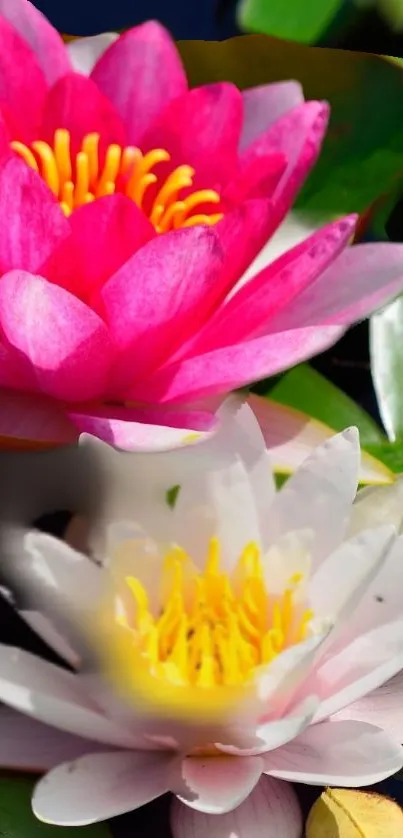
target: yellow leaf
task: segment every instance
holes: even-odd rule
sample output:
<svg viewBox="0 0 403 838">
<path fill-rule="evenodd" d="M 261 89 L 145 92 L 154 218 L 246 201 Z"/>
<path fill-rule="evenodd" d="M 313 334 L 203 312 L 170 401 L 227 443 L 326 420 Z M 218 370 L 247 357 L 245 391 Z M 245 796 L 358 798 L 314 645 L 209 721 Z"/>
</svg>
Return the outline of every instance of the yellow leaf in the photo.
<svg viewBox="0 0 403 838">
<path fill-rule="evenodd" d="M 403 832 L 403 810 L 396 802 L 389 798 L 370 791 L 360 791 L 348 789 L 326 789 L 311 809 L 306 826 L 306 838 L 402 838 Z"/>
</svg>

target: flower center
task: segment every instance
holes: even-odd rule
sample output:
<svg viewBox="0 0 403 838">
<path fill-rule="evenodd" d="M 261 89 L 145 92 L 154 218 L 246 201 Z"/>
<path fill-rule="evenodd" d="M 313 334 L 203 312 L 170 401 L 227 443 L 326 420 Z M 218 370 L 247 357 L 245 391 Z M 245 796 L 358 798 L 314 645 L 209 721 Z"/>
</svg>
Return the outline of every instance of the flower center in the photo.
<svg viewBox="0 0 403 838">
<path fill-rule="evenodd" d="M 198 572 L 191 563 L 186 553 L 179 548 L 174 548 L 164 560 L 164 585 L 167 590 L 160 615 L 154 616 L 150 607 L 147 592 L 137 578 L 129 577 L 125 578 L 136 604 L 134 621 L 129 619 L 126 612 L 117 617 L 119 623 L 131 632 L 133 641 L 146 661 L 151 675 L 178 685 L 208 688 L 222 685 L 235 686 L 249 682 L 258 666 L 268 664 L 286 648 L 302 641 L 306 636 L 314 613 L 297 601 L 296 594 L 303 579 L 302 574 L 295 574 L 281 595 L 269 593 L 265 584 L 261 557 L 257 544 L 251 543 L 245 547 L 234 571 L 231 575 L 220 570 L 220 541 L 212 538 L 204 572 Z"/>
<path fill-rule="evenodd" d="M 223 218 L 222 212 L 208 213 L 208 204 L 220 204 L 220 196 L 215 190 L 206 189 L 190 192 L 196 171 L 188 165 L 180 166 L 160 180 L 153 170 L 158 164 L 171 161 L 169 153 L 163 149 L 154 149 L 144 154 L 136 147 L 113 144 L 107 148 L 104 163 L 101 167 L 99 150 L 100 136 L 97 132 L 85 136 L 75 160 L 72 159 L 70 132 L 64 128 L 55 131 L 53 147 L 43 141 L 35 141 L 29 147 L 18 141 L 12 141 L 11 147 L 30 167 L 40 174 L 58 200 L 65 215 L 69 216 L 73 210 L 98 198 L 116 193 L 124 194 L 131 199 L 146 213 L 157 232 L 162 233 L 172 229 L 199 224 L 213 225 Z M 155 186 L 151 197 L 149 191 L 151 186 Z M 188 191 L 186 197 L 181 196 L 184 190 Z"/>
</svg>

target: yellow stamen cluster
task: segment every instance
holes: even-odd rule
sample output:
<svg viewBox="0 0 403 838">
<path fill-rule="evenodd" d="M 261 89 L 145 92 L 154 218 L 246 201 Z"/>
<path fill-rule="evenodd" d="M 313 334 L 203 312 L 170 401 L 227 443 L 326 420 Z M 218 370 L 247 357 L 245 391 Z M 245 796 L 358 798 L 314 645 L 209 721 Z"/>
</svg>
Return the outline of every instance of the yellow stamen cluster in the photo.
<svg viewBox="0 0 403 838">
<path fill-rule="evenodd" d="M 181 192 L 192 187 L 195 171 L 191 166 L 182 165 L 171 171 L 161 183 L 153 170 L 158 164 L 170 162 L 170 154 L 165 149 L 154 149 L 143 155 L 138 148 L 130 146 L 123 148 L 117 144 L 108 145 L 104 162 L 101 167 L 99 150 L 100 136 L 97 132 L 85 136 L 75 160 L 72 159 L 70 132 L 65 129 L 58 129 L 55 133 L 53 147 L 43 141 L 36 141 L 29 147 L 18 141 L 12 141 L 11 147 L 32 169 L 39 173 L 57 198 L 64 213 L 68 216 L 77 208 L 98 198 L 118 192 L 130 198 L 146 213 L 157 232 L 162 233 L 172 229 L 199 224 L 214 225 L 224 216 L 219 212 L 210 214 L 205 211 L 205 204 L 220 204 L 220 196 L 216 191 L 208 189 L 198 190 L 181 198 Z M 154 186 L 153 197 L 148 201 L 150 186 Z"/>
<path fill-rule="evenodd" d="M 165 559 L 164 582 L 168 585 L 161 612 L 156 616 L 151 611 L 147 592 L 139 580 L 133 577 L 125 578 L 136 605 L 134 622 L 124 614 L 118 617 L 119 623 L 131 633 L 133 641 L 152 675 L 174 684 L 207 688 L 223 685 L 236 686 L 250 681 L 257 667 L 270 663 L 284 648 L 304 640 L 313 613 L 295 602 L 295 594 L 302 580 L 302 575 L 298 574 L 291 578 L 285 591 L 280 595 L 270 595 L 265 584 L 261 557 L 257 545 L 252 543 L 245 547 L 231 576 L 220 569 L 220 546 L 217 539 L 212 539 L 204 572 L 199 572 L 193 568 L 186 553 L 179 548 L 174 548 Z"/>
</svg>

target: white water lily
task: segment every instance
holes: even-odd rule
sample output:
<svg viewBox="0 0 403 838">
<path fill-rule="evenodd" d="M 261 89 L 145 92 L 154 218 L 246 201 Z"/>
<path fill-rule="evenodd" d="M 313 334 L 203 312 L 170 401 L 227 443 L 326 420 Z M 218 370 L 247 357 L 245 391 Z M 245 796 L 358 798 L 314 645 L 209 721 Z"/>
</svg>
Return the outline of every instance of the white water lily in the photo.
<svg viewBox="0 0 403 838">
<path fill-rule="evenodd" d="M 174 838 L 209 835 L 213 838 L 301 838 L 302 820 L 292 782 L 358 787 L 378 782 L 403 767 L 403 711 L 401 670 L 403 666 L 402 537 L 395 535 L 403 517 L 393 499 L 401 484 L 385 488 L 389 502 L 381 504 L 383 488 L 369 491 L 355 504 L 360 455 L 357 431 L 349 429 L 316 450 L 278 494 L 275 490 L 263 440 L 250 408 L 243 406 L 233 411 L 226 406 L 220 431 L 202 444 L 162 454 L 124 454 L 88 437 L 84 441 L 95 457 L 102 499 L 102 516 L 85 531 L 92 558 L 49 535 L 30 530 L 24 537 L 24 549 L 15 557 L 16 581 L 25 591 L 23 618 L 69 662 L 73 672 L 40 660 L 23 651 L 0 646 L 0 698 L 5 704 L 0 713 L 0 763 L 9 767 L 48 771 L 35 788 L 32 807 L 42 821 L 69 826 L 88 824 L 131 811 L 170 790 L 175 794 L 170 817 Z M 373 509 L 382 510 L 373 529 Z"/>
</svg>

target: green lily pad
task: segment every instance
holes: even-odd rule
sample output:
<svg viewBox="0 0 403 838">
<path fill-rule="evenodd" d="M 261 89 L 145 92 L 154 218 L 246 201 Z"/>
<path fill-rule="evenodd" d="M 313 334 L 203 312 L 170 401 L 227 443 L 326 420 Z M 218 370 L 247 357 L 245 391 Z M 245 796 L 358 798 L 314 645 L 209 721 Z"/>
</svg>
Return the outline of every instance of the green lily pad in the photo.
<svg viewBox="0 0 403 838">
<path fill-rule="evenodd" d="M 83 827 L 57 827 L 45 824 L 36 819 L 31 808 L 31 798 L 35 781 L 24 777 L 0 777 L 0 835 L 4 838 L 111 838 L 111 832 L 106 824 L 99 824 Z"/>
<path fill-rule="evenodd" d="M 307 99 L 325 99 L 331 103 L 332 114 L 329 129 L 320 158 L 295 205 L 310 221 L 321 222 L 352 212 L 365 213 L 381 195 L 389 194 L 403 174 L 403 72 L 400 64 L 378 56 L 355 52 L 315 47 L 284 41 L 264 35 L 248 35 L 221 42 L 187 41 L 178 43 L 192 86 L 217 81 L 232 81 L 241 89 L 286 79 L 296 79 L 301 82 Z"/>
</svg>

